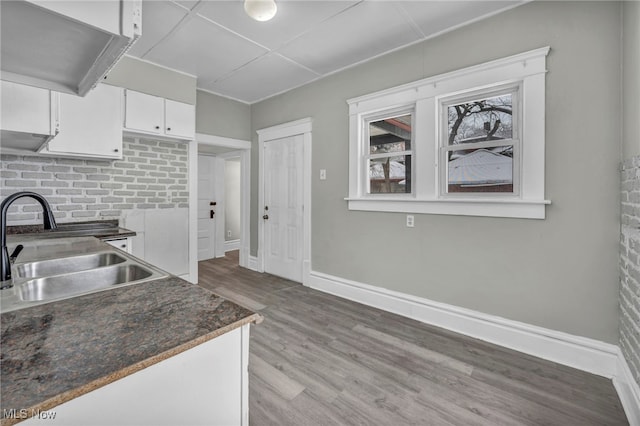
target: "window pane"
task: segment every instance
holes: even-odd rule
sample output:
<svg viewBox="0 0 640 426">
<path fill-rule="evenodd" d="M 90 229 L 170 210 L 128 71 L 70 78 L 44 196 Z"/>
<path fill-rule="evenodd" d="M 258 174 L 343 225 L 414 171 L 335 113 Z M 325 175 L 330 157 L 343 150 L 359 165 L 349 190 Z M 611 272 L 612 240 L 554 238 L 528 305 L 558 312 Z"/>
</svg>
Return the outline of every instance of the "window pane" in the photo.
<svg viewBox="0 0 640 426">
<path fill-rule="evenodd" d="M 504 139 L 512 139 L 513 128 L 512 121 L 512 93 L 497 96 L 455 105 L 448 106 L 448 145 L 479 142 L 484 141 Z"/>
<path fill-rule="evenodd" d="M 376 121 L 369 122 L 369 143 L 370 147 L 369 154 L 375 154 L 405 151 L 411 150 L 411 140 L 412 124 L 411 114 L 394 117 Z"/>
<path fill-rule="evenodd" d="M 513 193 L 513 145 L 493 148 L 485 148 L 470 150 L 448 151 L 448 183 L 447 192 L 454 193 L 486 192 L 503 193 Z"/>
<path fill-rule="evenodd" d="M 411 193 L 411 155 L 401 156 L 371 159 L 369 163 L 369 173 L 370 193 Z"/>
</svg>

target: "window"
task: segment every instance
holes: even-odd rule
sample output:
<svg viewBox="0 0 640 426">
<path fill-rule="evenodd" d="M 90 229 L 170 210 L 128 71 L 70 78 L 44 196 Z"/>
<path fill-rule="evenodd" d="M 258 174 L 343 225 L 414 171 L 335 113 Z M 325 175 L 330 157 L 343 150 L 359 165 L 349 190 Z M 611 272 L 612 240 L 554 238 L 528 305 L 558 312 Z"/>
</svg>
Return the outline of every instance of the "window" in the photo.
<svg viewBox="0 0 640 426">
<path fill-rule="evenodd" d="M 440 182 L 442 182 L 441 194 L 466 196 L 470 194 L 517 195 L 519 191 L 519 186 L 517 181 L 520 152 L 519 144 L 520 140 L 518 123 L 519 111 L 517 100 L 518 87 L 502 90 L 477 94 L 471 97 L 452 99 L 441 104 L 441 113 L 445 121 L 440 125 L 442 149 L 441 163 L 447 166 L 441 168 Z"/>
<path fill-rule="evenodd" d="M 350 119 L 349 184 L 348 209 L 356 210 L 530 218 L 544 218 L 546 201 L 544 197 L 544 116 L 546 57 L 549 51 L 547 47 L 411 83 L 349 100 Z"/>
<path fill-rule="evenodd" d="M 367 193 L 374 194 L 412 193 L 411 185 L 412 179 L 411 167 L 412 151 L 412 125 L 413 121 L 411 112 L 399 115 L 391 115 L 380 118 L 373 118 L 365 121 L 366 129 L 368 135 L 366 138 L 368 153 L 363 157 L 368 175 L 367 184 L 368 182 Z"/>
</svg>

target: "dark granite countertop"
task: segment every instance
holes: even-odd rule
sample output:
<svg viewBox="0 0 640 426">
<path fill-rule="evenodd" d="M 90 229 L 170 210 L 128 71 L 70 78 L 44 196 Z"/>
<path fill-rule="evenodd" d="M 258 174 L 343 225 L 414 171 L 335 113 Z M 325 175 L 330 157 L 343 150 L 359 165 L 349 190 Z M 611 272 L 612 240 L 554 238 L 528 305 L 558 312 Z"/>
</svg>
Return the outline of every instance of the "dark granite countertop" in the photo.
<svg viewBox="0 0 640 426">
<path fill-rule="evenodd" d="M 205 289 L 173 276 L 0 314 L 0 396 L 2 403 L 2 425 L 13 424 L 21 420 L 4 418 L 4 413 L 10 409 L 47 410 L 198 345 L 246 324 L 260 322 L 262 317 Z"/>
<path fill-rule="evenodd" d="M 8 241 L 18 239 L 22 240 L 29 239 L 56 238 L 86 236 L 90 236 L 102 239 L 111 239 L 124 238 L 137 235 L 134 231 L 119 227 L 117 220 L 107 220 L 103 221 L 95 221 L 64 223 L 59 223 L 57 229 L 53 230 L 44 230 L 43 225 L 20 225 L 7 227 Z"/>
</svg>

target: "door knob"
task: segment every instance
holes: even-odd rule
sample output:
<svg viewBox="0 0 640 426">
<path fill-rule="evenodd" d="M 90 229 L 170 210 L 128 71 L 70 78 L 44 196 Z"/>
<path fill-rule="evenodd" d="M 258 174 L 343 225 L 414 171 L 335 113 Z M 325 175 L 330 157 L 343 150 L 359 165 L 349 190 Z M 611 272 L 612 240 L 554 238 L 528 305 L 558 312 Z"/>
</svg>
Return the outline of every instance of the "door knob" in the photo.
<svg viewBox="0 0 640 426">
<path fill-rule="evenodd" d="M 210 210 L 210 218 L 213 219 L 215 214 L 216 213 L 212 210 Z"/>
<path fill-rule="evenodd" d="M 262 218 L 265 220 L 268 220 L 269 218 L 269 217 L 266 213 L 265 216 L 264 214 Z"/>
</svg>

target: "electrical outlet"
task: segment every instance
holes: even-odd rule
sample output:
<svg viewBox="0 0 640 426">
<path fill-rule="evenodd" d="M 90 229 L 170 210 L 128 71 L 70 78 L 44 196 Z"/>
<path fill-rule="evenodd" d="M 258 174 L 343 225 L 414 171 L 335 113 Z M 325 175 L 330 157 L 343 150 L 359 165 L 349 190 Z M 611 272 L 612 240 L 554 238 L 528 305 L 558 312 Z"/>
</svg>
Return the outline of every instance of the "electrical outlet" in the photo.
<svg viewBox="0 0 640 426">
<path fill-rule="evenodd" d="M 407 215 L 406 218 L 406 226 L 409 227 L 414 227 L 414 216 L 412 215 Z"/>
</svg>

